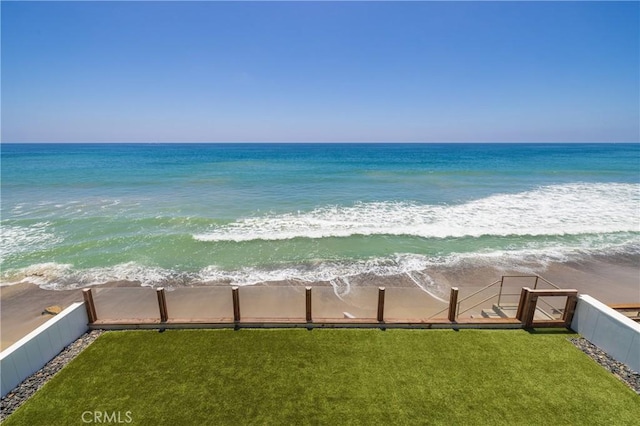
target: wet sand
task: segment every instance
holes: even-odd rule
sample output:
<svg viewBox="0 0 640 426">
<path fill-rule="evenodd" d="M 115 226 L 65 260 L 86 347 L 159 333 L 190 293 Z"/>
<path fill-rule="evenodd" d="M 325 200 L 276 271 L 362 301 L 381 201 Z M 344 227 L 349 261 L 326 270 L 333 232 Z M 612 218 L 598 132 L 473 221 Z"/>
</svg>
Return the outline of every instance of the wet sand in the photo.
<svg viewBox="0 0 640 426">
<path fill-rule="evenodd" d="M 470 266 L 457 268 L 433 268 L 426 271 L 436 284 L 435 298 L 423 291 L 406 275 L 391 277 L 366 276 L 349 279 L 339 299 L 330 283 L 272 282 L 254 286 L 240 287 L 242 318 L 304 318 L 305 285 L 313 288 L 313 318 L 344 318 L 345 314 L 360 318 L 375 318 L 378 286 L 387 287 L 385 318 L 426 318 L 447 307 L 448 291 L 453 285 L 468 294 L 498 280 L 504 275 L 523 275 L 522 270 L 507 270 L 486 266 Z M 640 259 L 632 257 L 601 257 L 582 262 L 554 263 L 544 267 L 530 268 L 530 273 L 534 273 L 562 288 L 576 289 L 582 294 L 588 294 L 608 304 L 640 302 Z M 49 319 L 51 315 L 43 314 L 45 307 L 58 305 L 64 308 L 75 302 L 83 300 L 81 289 L 67 290 L 44 290 L 29 282 L 0 287 L 0 348 L 4 349 Z M 130 282 L 115 282 L 92 287 L 98 317 L 148 318 L 157 316 L 157 303 L 153 289 Z M 227 319 L 232 317 L 229 285 L 207 286 L 177 288 L 166 293 L 170 318 Z M 520 282 L 515 282 L 513 291 L 522 286 Z"/>
</svg>

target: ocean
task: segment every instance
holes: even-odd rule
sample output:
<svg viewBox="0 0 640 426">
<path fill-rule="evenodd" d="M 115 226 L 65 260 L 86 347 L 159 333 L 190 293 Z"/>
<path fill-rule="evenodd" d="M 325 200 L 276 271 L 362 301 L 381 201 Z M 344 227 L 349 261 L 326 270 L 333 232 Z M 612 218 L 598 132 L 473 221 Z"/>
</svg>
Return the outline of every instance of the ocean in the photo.
<svg viewBox="0 0 640 426">
<path fill-rule="evenodd" d="M 50 289 L 67 289 L 125 280 L 145 286 L 244 285 L 277 281 L 296 283 L 328 282 L 337 285 L 353 277 L 407 275 L 429 281 L 429 269 L 485 265 L 526 272 L 553 262 L 577 261 L 592 256 L 615 255 L 636 258 L 640 255 L 640 144 L 159 144 L 2 144 L 1 149 L 1 285 L 28 281 Z"/>
</svg>

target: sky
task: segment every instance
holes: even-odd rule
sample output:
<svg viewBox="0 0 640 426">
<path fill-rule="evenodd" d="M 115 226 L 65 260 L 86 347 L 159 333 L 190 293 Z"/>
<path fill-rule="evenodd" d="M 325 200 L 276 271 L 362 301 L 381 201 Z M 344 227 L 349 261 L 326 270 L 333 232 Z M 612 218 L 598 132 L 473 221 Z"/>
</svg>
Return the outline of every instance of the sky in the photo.
<svg viewBox="0 0 640 426">
<path fill-rule="evenodd" d="M 1 142 L 525 142 L 640 142 L 640 2 L 206 2 L 1 2 Z"/>
</svg>

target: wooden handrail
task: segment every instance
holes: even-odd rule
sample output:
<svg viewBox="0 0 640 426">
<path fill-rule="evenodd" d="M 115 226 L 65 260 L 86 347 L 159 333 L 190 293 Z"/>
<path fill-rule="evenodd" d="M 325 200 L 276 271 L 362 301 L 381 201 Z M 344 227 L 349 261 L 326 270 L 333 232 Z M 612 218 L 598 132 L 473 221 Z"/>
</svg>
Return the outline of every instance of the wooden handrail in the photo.
<svg viewBox="0 0 640 426">
<path fill-rule="evenodd" d="M 621 304 L 608 304 L 607 306 L 613 309 L 618 310 L 630 310 L 628 311 L 640 310 L 640 303 L 623 303 Z"/>
<path fill-rule="evenodd" d="M 501 278 L 536 278 L 536 281 L 542 280 L 543 281 L 556 289 L 560 289 L 560 287 L 554 284 L 542 277 L 538 275 L 505 275 Z M 537 288 L 537 283 L 536 286 Z"/>
<path fill-rule="evenodd" d="M 575 289 L 540 289 L 542 290 L 534 289 L 528 290 L 533 294 L 537 295 L 538 297 L 553 296 L 566 296 L 577 295 L 579 292 Z"/>
<path fill-rule="evenodd" d="M 459 301 L 459 302 L 463 302 L 468 299 L 489 288 L 501 282 L 501 280 L 498 280 L 486 286 L 467 296 Z"/>
<path fill-rule="evenodd" d="M 462 311 L 458 310 L 458 315 L 467 312 L 472 309 L 480 305 L 497 296 L 498 296 L 498 293 L 496 293 L 486 298 L 472 306 Z M 458 304 L 462 303 L 463 300 L 461 300 Z"/>
<path fill-rule="evenodd" d="M 480 289 L 473 293 L 458 301 L 457 300 L 458 305 L 470 298 L 487 289 L 501 282 L 501 280 L 498 280 Z M 448 306 L 449 307 L 443 309 L 432 315 L 428 318 L 433 318 L 445 312 L 449 311 L 450 307 Z M 462 312 L 458 312 L 459 315 Z M 495 297 L 495 294 L 494 296 L 491 297 Z"/>
</svg>

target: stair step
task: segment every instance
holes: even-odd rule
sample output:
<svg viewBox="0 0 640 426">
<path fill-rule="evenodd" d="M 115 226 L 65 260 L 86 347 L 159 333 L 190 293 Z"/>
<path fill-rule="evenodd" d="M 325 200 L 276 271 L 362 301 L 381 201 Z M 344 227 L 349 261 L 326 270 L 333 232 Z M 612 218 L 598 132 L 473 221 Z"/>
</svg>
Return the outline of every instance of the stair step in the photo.
<svg viewBox="0 0 640 426">
<path fill-rule="evenodd" d="M 534 320 L 539 320 L 543 321 L 548 320 L 553 320 L 557 319 L 555 318 L 551 315 L 543 310 L 537 307 L 535 312 L 534 315 Z"/>
<path fill-rule="evenodd" d="M 482 317 L 487 318 L 502 318 L 500 315 L 493 310 L 485 309 L 484 309 L 481 311 Z"/>
<path fill-rule="evenodd" d="M 495 313 L 501 318 L 515 318 L 517 313 L 517 309 L 518 309 L 517 305 L 503 305 L 499 306 L 494 304 L 492 308 Z"/>
</svg>

